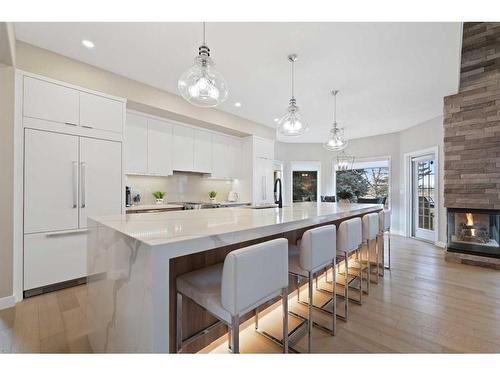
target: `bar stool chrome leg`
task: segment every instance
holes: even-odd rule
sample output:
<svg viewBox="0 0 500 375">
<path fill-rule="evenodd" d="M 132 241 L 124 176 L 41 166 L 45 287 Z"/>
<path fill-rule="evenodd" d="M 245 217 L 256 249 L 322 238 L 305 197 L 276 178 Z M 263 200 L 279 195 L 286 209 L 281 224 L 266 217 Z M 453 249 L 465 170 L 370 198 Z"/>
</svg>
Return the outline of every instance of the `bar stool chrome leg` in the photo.
<svg viewBox="0 0 500 375">
<path fill-rule="evenodd" d="M 283 340 L 283 351 L 285 354 L 288 353 L 289 349 L 289 344 L 288 343 L 289 339 L 288 328 L 288 288 L 283 288 L 282 291 L 282 316 L 283 322 L 282 320 L 283 329 L 282 333 L 283 337 L 282 342 Z"/>
<path fill-rule="evenodd" d="M 237 315 L 231 317 L 231 325 L 230 329 L 231 331 L 232 343 L 231 348 L 232 346 L 232 352 L 236 354 L 239 354 L 239 316 Z"/>
<path fill-rule="evenodd" d="M 385 268 L 389 269 L 391 268 L 391 236 L 390 229 L 387 231 L 388 235 L 388 267 Z"/>
<path fill-rule="evenodd" d="M 308 314 L 308 352 L 311 353 L 312 345 L 312 331 L 313 319 L 312 315 L 313 299 L 313 277 L 311 272 L 308 272 L 308 291 L 309 295 Z"/>
</svg>

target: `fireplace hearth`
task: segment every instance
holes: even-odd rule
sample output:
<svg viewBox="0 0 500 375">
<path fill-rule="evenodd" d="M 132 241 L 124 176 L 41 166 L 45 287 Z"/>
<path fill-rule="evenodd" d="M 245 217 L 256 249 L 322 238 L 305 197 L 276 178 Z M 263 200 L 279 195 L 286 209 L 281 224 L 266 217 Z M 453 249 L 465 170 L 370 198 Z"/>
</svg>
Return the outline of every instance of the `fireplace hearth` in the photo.
<svg viewBox="0 0 500 375">
<path fill-rule="evenodd" d="M 500 258 L 500 210 L 471 209 L 467 208 L 462 209 L 458 208 L 448 208 L 448 239 L 447 250 L 451 251 Z"/>
</svg>

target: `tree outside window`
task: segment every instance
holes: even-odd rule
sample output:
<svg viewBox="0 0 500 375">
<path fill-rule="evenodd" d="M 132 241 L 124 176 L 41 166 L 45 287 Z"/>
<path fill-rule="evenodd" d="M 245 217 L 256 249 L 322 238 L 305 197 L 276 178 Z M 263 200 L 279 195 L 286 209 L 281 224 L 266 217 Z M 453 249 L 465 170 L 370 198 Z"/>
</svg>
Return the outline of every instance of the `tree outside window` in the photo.
<svg viewBox="0 0 500 375">
<path fill-rule="evenodd" d="M 347 191 L 357 198 L 387 198 L 389 190 L 389 167 L 374 167 L 370 168 L 355 169 L 344 171 L 336 171 L 336 187 L 337 193 L 341 191 Z M 386 205 L 388 204 L 387 199 L 386 200 Z"/>
</svg>

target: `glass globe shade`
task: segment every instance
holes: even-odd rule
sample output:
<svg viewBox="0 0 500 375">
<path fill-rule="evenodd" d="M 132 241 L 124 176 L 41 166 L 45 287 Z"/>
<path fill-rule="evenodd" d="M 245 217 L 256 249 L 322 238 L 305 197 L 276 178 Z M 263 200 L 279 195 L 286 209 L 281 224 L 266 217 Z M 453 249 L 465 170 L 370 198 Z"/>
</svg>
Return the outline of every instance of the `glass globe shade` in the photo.
<svg viewBox="0 0 500 375">
<path fill-rule="evenodd" d="M 225 101 L 228 96 L 228 90 L 226 82 L 220 73 L 213 68 L 214 64 L 211 58 L 207 56 L 196 56 L 194 65 L 182 74 L 178 81 L 178 88 L 183 98 L 192 104 L 201 107 L 214 107 Z"/>
<path fill-rule="evenodd" d="M 290 105 L 286 114 L 278 121 L 277 128 L 277 132 L 285 136 L 299 136 L 305 133 L 308 129 L 307 123 L 303 120 L 298 107 L 295 105 Z"/>
<path fill-rule="evenodd" d="M 331 129 L 329 137 L 325 143 L 323 145 L 324 148 L 330 151 L 337 151 L 345 149 L 347 147 L 348 141 L 344 138 L 343 129 L 340 129 L 334 126 L 335 127 Z"/>
</svg>

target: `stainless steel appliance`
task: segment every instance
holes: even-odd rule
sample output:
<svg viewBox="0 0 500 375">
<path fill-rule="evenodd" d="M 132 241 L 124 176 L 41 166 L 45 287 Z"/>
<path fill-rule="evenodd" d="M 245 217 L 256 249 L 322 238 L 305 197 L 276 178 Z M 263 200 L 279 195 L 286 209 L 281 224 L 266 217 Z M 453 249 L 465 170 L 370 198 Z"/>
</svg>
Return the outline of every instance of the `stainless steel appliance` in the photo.
<svg viewBox="0 0 500 375">
<path fill-rule="evenodd" d="M 132 202 L 131 189 L 129 186 L 126 186 L 126 190 L 125 195 L 126 195 L 125 199 L 126 203 L 126 207 L 130 207 L 132 206 Z"/>
</svg>

